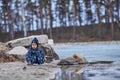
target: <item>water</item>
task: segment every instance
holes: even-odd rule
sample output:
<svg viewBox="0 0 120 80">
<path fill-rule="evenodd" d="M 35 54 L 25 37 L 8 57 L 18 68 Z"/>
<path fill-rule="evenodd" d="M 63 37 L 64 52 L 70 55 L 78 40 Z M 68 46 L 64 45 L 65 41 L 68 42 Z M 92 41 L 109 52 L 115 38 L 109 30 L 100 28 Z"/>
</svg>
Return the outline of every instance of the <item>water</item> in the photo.
<svg viewBox="0 0 120 80">
<path fill-rule="evenodd" d="M 120 43 L 118 44 L 114 43 L 106 44 L 94 44 L 90 43 L 92 44 L 72 44 L 56 45 L 54 46 L 55 50 L 58 54 L 60 57 L 60 59 L 63 59 L 67 57 L 74 56 L 72 55 L 76 53 L 78 54 L 85 57 L 88 61 L 114 61 L 114 63 L 110 64 L 95 64 L 85 65 L 69 66 L 62 66 L 62 67 L 56 76 L 56 80 L 120 80 Z M 77 71 L 79 72 L 76 72 Z M 82 71 L 84 72 L 81 72 Z"/>
</svg>

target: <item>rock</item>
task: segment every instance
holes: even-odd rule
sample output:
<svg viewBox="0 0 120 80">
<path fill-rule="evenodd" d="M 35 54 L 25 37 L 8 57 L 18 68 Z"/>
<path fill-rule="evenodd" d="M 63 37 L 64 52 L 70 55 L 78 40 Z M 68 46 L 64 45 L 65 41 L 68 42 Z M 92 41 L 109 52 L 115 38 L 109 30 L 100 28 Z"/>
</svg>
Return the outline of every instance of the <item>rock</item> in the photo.
<svg viewBox="0 0 120 80">
<path fill-rule="evenodd" d="M 84 63 L 88 61 L 84 58 L 86 57 L 83 57 L 77 54 L 75 54 L 74 53 L 73 58 L 80 63 Z"/>
<path fill-rule="evenodd" d="M 39 44 L 40 46 L 38 47 L 42 48 L 46 55 L 47 61 L 45 62 L 49 62 L 48 63 L 54 60 L 58 60 L 59 58 L 59 57 L 54 50 L 51 45 L 53 45 L 53 41 L 51 38 L 49 41 L 49 45 L 48 42 L 48 36 L 46 35 L 35 35 L 37 36 L 33 36 L 22 38 L 17 39 L 7 42 L 7 45 L 9 45 L 9 47 L 14 48 L 6 53 L 11 54 L 13 54 L 18 55 L 21 59 L 25 59 L 25 56 L 22 55 L 24 55 L 28 52 L 27 51 L 24 47 L 28 48 L 31 44 L 32 41 L 34 37 L 37 37 L 38 41 L 39 39 Z"/>
<path fill-rule="evenodd" d="M 86 63 L 87 61 L 84 57 L 77 55 L 79 54 L 74 54 L 73 57 L 69 57 L 65 59 L 63 59 L 57 64 L 60 65 L 76 65 Z"/>
<path fill-rule="evenodd" d="M 54 45 L 54 43 L 53 39 L 48 39 L 48 44 L 50 45 Z"/>
<path fill-rule="evenodd" d="M 48 42 L 48 36 L 46 35 L 36 35 L 32 36 L 23 38 L 16 39 L 8 42 L 7 43 L 10 47 L 23 46 L 28 47 L 31 43 L 31 42 L 35 36 L 37 39 L 38 39 L 40 44 L 47 44 Z"/>
<path fill-rule="evenodd" d="M 45 45 L 40 45 L 40 46 L 43 50 L 45 53 L 47 60 L 48 63 L 54 60 L 59 60 L 59 56 L 57 54 L 51 46 L 52 45 L 47 44 Z"/>
<path fill-rule="evenodd" d="M 5 43 L 0 42 L 0 54 L 3 53 L 4 53 L 10 49 L 4 44 Z"/>
<path fill-rule="evenodd" d="M 25 56 L 28 50 L 24 47 L 20 46 L 16 46 L 18 47 L 15 47 L 11 50 L 6 53 L 8 54 L 17 55 L 17 56 L 21 61 L 25 61 Z"/>
<path fill-rule="evenodd" d="M 7 51 L 9 51 L 9 49 L 5 44 L 0 42 L 0 62 L 11 62 L 18 61 L 22 61 L 22 59 L 20 59 L 17 55 L 13 54 L 6 54 Z M 20 50 L 19 52 L 21 52 Z"/>
<path fill-rule="evenodd" d="M 6 53 L 11 54 L 21 55 L 25 55 L 26 54 L 28 50 L 24 47 L 20 46 L 16 46 L 18 47 L 15 47 L 11 50 Z"/>
<path fill-rule="evenodd" d="M 58 60 L 59 58 L 59 57 L 50 45 L 46 44 L 47 45 L 42 46 L 44 45 L 40 45 L 40 48 L 42 48 L 46 55 L 47 61 L 45 62 L 49 63 L 54 60 Z M 16 46 L 18 47 L 15 47 L 6 53 L 9 54 L 13 54 L 18 56 L 21 60 L 25 60 L 25 55 L 27 52 L 28 51 L 25 47 L 21 46 Z"/>
</svg>

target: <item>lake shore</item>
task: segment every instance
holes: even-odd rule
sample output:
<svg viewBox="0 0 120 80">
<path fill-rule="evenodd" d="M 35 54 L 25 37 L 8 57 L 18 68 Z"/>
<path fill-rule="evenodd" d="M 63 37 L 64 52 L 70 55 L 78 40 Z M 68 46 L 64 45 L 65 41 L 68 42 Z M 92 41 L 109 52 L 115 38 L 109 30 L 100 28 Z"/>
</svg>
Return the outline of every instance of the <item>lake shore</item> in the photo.
<svg viewBox="0 0 120 80">
<path fill-rule="evenodd" d="M 56 46 L 57 45 L 65 45 L 65 44 L 69 45 L 74 44 L 78 45 L 91 44 L 120 44 L 120 41 L 91 41 L 89 42 L 74 42 L 62 43 L 57 43 L 53 44 Z"/>
<path fill-rule="evenodd" d="M 6 63 L 0 63 L 0 80 L 54 80 L 55 78 L 55 73 L 56 75 L 59 69 L 59 67 L 54 64 L 50 63 L 49 64 L 47 63 L 40 65 L 33 65 L 29 66 L 25 63 L 21 62 L 10 62 Z"/>
<path fill-rule="evenodd" d="M 7 63 L 0 63 L 0 80 L 119 80 L 120 78 L 120 63 L 112 62 L 114 63 L 101 63 L 103 64 L 99 63 L 94 64 L 78 65 L 66 65 L 61 67 L 56 65 L 52 63 L 53 64 L 49 63 L 49 64 L 46 63 L 42 65 L 35 65 L 29 66 L 25 64 L 27 63 L 19 62 L 9 62 Z"/>
<path fill-rule="evenodd" d="M 63 58 L 68 56 L 69 57 L 75 53 L 75 52 L 80 53 L 80 55 L 84 56 L 89 61 L 107 60 L 115 61 L 113 63 L 109 64 L 103 64 L 99 63 L 93 64 L 88 64 L 81 67 L 80 65 L 76 66 L 71 66 L 73 65 L 62 67 L 58 66 L 57 63 L 46 63 L 42 65 L 35 65 L 29 66 L 24 62 L 14 62 L 0 63 L 0 80 L 119 80 L 120 78 L 120 71 L 119 54 L 120 46 L 119 48 L 120 41 L 107 41 L 103 42 L 94 42 L 76 43 L 55 44 L 55 52 L 56 50 L 59 54 L 59 56 Z M 82 71 L 84 73 L 80 74 L 82 73 L 78 73 Z M 99 45 L 97 44 L 103 44 L 101 45 L 97 46 Z M 91 44 L 88 46 L 86 45 Z M 67 46 L 63 46 L 66 45 L 67 44 Z M 80 46 L 78 45 L 79 43 L 80 45 Z M 85 46 L 82 45 L 86 44 L 85 45 Z M 72 45 L 74 44 L 75 46 Z M 77 75 L 76 73 L 77 70 Z M 68 45 L 70 44 L 70 46 Z M 107 47 L 106 45 L 107 43 Z M 94 44 L 96 45 L 93 45 Z M 114 44 L 116 45 L 113 45 Z M 110 53 L 111 52 L 113 53 Z"/>
</svg>

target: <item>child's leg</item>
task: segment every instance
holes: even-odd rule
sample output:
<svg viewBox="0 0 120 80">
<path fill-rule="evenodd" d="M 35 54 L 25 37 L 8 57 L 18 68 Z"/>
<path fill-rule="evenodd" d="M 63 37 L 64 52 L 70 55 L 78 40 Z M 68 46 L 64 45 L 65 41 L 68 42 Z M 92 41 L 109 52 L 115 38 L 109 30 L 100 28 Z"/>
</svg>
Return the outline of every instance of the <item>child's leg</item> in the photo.
<svg viewBox="0 0 120 80">
<path fill-rule="evenodd" d="M 44 58 L 42 57 L 38 57 L 37 60 L 38 64 L 43 64 L 44 62 Z"/>
<path fill-rule="evenodd" d="M 31 64 L 33 64 L 37 62 L 36 60 L 36 56 L 32 56 L 31 60 Z"/>
</svg>

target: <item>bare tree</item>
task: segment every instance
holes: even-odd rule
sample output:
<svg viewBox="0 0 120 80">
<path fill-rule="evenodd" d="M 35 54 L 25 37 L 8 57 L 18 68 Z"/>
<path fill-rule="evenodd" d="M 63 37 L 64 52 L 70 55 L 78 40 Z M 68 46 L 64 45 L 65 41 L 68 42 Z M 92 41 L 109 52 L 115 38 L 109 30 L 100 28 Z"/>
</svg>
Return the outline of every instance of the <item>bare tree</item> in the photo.
<svg viewBox="0 0 120 80">
<path fill-rule="evenodd" d="M 115 1 L 113 0 L 114 1 L 109 0 L 105 1 L 103 2 L 105 3 L 100 3 L 105 6 L 106 9 L 109 14 L 110 19 L 109 17 L 109 19 L 111 24 L 110 28 L 111 26 L 111 38 L 114 39 L 114 28 L 113 21 L 114 23 L 113 18 L 114 20 L 113 13 L 113 8 L 112 3 Z"/>
<path fill-rule="evenodd" d="M 113 8 L 111 3 L 113 3 L 109 0 L 108 0 L 109 12 L 110 17 L 111 21 L 111 36 L 113 40 L 114 38 L 114 32 L 113 19 Z"/>
<path fill-rule="evenodd" d="M 101 16 L 101 12 L 100 11 L 101 5 L 99 0 L 97 0 L 97 8 L 98 20 L 98 25 L 99 23 L 98 30 L 98 35 L 101 39 L 102 37 L 102 28 L 101 23 L 102 25 L 101 19 L 102 21 Z"/>
<path fill-rule="evenodd" d="M 52 13 L 51 0 L 49 0 L 48 4 L 49 8 L 49 12 L 50 22 L 50 38 L 52 39 L 53 38 L 52 35 L 53 24 L 52 20 L 53 21 Z"/>
<path fill-rule="evenodd" d="M 73 32 L 73 43 L 75 41 L 76 31 L 76 22 L 77 10 L 77 6 L 76 8 L 78 1 L 79 0 L 74 0 L 73 3 L 73 11 L 74 19 Z"/>
</svg>

